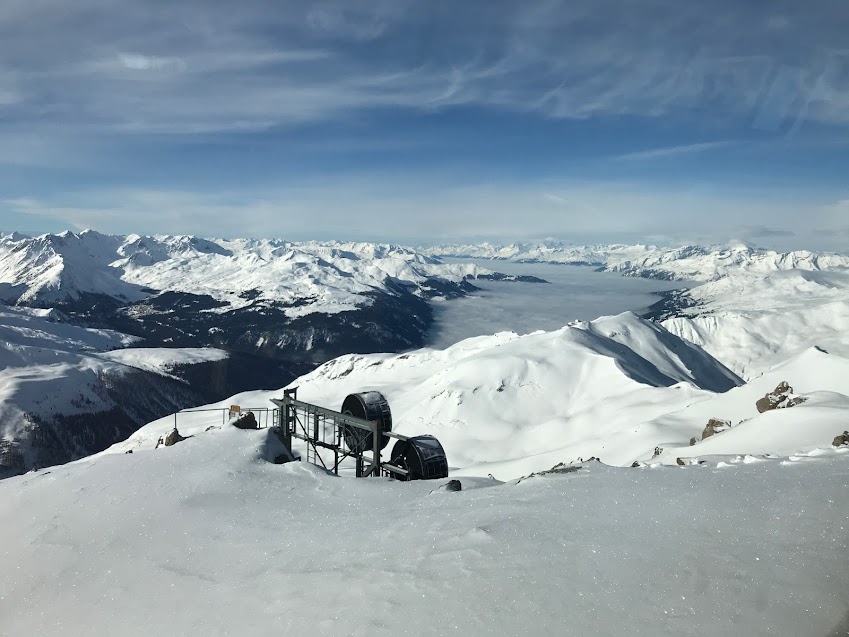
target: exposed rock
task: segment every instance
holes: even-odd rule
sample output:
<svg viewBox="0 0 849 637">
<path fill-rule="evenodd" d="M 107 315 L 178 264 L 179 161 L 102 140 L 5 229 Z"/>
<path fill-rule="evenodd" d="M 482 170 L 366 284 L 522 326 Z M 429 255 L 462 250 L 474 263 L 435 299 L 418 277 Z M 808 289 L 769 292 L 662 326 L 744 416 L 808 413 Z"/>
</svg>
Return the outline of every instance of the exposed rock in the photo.
<svg viewBox="0 0 849 637">
<path fill-rule="evenodd" d="M 180 435 L 176 427 L 164 438 L 164 446 L 171 446 L 186 439 L 186 438 Z"/>
<path fill-rule="evenodd" d="M 711 418 L 703 430 L 702 439 L 703 440 L 715 434 L 718 434 L 731 428 L 731 424 L 730 421 Z"/>
<path fill-rule="evenodd" d="M 698 441 L 699 440 L 695 437 L 691 437 L 690 442 L 690 446 L 694 446 Z"/>
<path fill-rule="evenodd" d="M 832 443 L 832 446 L 837 447 L 843 446 L 845 445 L 849 445 L 849 431 L 844 431 L 844 433 L 835 437 Z"/>
<path fill-rule="evenodd" d="M 685 463 L 680 457 L 676 459 L 676 463 L 680 466 L 685 466 Z"/>
<path fill-rule="evenodd" d="M 756 408 L 759 413 L 763 413 L 775 408 L 766 395 L 765 397 L 761 398 L 756 401 Z"/>
<path fill-rule="evenodd" d="M 450 491 L 454 492 L 462 490 L 462 486 L 460 481 L 455 479 L 451 479 L 445 486 L 446 491 Z"/>
<path fill-rule="evenodd" d="M 242 429 L 259 429 L 259 425 L 252 411 L 248 411 L 248 412 L 233 421 L 231 424 L 235 427 Z"/>
<path fill-rule="evenodd" d="M 774 409 L 781 408 L 792 407 L 800 404 L 806 400 L 801 397 L 791 396 L 794 392 L 793 388 L 787 381 L 783 381 L 778 384 L 773 392 L 767 394 L 756 402 L 756 407 L 759 413 L 763 413 Z"/>
<path fill-rule="evenodd" d="M 793 394 L 793 389 L 787 381 L 781 381 L 777 386 L 773 393 L 774 394 Z"/>
</svg>

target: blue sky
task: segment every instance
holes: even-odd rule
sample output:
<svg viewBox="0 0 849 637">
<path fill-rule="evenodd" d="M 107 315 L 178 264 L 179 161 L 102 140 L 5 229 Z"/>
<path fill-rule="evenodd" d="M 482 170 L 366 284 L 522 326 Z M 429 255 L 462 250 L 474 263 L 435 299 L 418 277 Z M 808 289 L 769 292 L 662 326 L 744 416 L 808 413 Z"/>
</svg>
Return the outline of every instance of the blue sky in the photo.
<svg viewBox="0 0 849 637">
<path fill-rule="evenodd" d="M 625 241 L 662 243 L 746 241 L 778 248 L 849 250 L 849 5 L 842 0 L 696 3 L 667 0 L 581 0 L 557 2 L 379 0 L 336 2 L 186 0 L 5 0 L 0 11 L 0 229 L 39 232 L 91 227 L 104 232 L 189 233 L 205 235 L 392 240 L 411 243 L 489 239 L 507 241 L 552 237 L 581 242 Z"/>
</svg>

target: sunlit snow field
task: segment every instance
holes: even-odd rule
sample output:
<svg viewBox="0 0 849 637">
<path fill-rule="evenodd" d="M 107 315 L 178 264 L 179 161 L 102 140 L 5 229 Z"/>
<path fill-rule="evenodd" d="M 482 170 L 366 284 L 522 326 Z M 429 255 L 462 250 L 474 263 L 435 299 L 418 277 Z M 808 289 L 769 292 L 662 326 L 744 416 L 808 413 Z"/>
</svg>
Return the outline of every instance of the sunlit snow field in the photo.
<svg viewBox="0 0 849 637">
<path fill-rule="evenodd" d="M 658 300 L 656 292 L 694 286 L 689 283 L 625 277 L 615 273 L 596 272 L 593 267 L 535 263 L 517 263 L 480 259 L 443 259 L 446 263 L 470 263 L 508 274 L 534 276 L 545 279 L 549 284 L 514 283 L 476 280 L 475 285 L 482 290 L 465 298 L 434 303 L 436 321 L 428 346 L 443 348 L 469 337 L 491 334 L 501 331 L 513 331 L 521 334 L 539 330 L 555 330 L 574 320 L 591 320 L 604 315 L 612 315 L 631 310 L 639 313 Z"/>
</svg>

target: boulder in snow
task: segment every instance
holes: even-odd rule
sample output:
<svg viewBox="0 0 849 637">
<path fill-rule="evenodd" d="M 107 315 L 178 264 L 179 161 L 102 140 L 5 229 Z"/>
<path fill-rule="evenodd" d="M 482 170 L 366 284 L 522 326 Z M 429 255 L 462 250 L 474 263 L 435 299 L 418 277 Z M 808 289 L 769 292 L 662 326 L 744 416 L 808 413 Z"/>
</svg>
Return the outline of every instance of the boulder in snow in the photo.
<svg viewBox="0 0 849 637">
<path fill-rule="evenodd" d="M 171 446 L 186 439 L 178 431 L 176 427 L 164 438 L 164 446 Z"/>
<path fill-rule="evenodd" d="M 837 447 L 849 445 L 849 431 L 844 431 L 843 434 L 836 436 L 832 442 L 832 446 Z"/>
<path fill-rule="evenodd" d="M 755 403 L 759 413 L 763 413 L 775 409 L 795 406 L 805 401 L 800 397 L 793 397 L 793 388 L 785 381 L 781 381 L 773 392 L 767 394 Z"/>
<path fill-rule="evenodd" d="M 451 479 L 445 486 L 445 490 L 453 492 L 460 491 L 462 490 L 462 486 L 460 481 L 455 479 Z"/>
<path fill-rule="evenodd" d="M 713 435 L 727 430 L 731 428 L 731 424 L 730 421 L 711 418 L 708 422 L 703 431 L 702 438 L 703 440 Z"/>
<path fill-rule="evenodd" d="M 247 413 L 233 421 L 231 424 L 235 427 L 242 429 L 259 429 L 259 425 L 252 411 L 248 411 Z"/>
</svg>

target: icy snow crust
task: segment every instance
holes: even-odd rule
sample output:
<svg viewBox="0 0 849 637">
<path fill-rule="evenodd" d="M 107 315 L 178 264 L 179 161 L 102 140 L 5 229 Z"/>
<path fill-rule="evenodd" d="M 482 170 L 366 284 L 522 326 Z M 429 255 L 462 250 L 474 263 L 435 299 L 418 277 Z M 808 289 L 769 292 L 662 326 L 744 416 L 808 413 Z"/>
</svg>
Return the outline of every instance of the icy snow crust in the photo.
<svg viewBox="0 0 849 637">
<path fill-rule="evenodd" d="M 434 277 L 454 282 L 492 272 L 467 264 L 442 264 L 438 260 L 401 246 L 365 243 L 315 242 L 294 243 L 280 240 L 211 240 L 188 236 L 112 236 L 88 230 L 78 234 L 68 232 L 31 238 L 15 235 L 0 236 L 0 299 L 19 304 L 48 306 L 75 301 L 85 294 L 105 295 L 127 302 L 143 300 L 153 291 L 171 291 L 210 296 L 227 304 L 207 311 L 220 312 L 246 307 L 258 300 L 287 304 L 286 315 L 293 318 L 314 312 L 333 314 L 371 302 L 364 294 L 376 290 L 386 291 L 392 282 L 419 285 Z"/>
<path fill-rule="evenodd" d="M 202 432 L 172 447 L 138 449 L 132 454 L 107 454 L 0 482 L 0 633 L 11 635 L 147 637 L 151 635 L 618 635 L 830 635 L 846 620 L 849 575 L 844 558 L 849 526 L 849 453 L 828 451 L 798 456 L 794 460 L 766 459 L 681 467 L 616 469 L 593 462 L 573 473 L 541 475 L 505 484 L 488 478 L 462 478 L 463 492 L 440 491 L 438 483 L 333 477 L 306 463 L 273 464 L 268 461 L 280 448 L 267 431 L 242 431 L 230 427 Z"/>
<path fill-rule="evenodd" d="M 849 256 L 830 253 L 817 254 L 808 251 L 776 252 L 738 243 L 712 247 L 690 246 L 673 248 L 644 245 L 605 245 L 581 246 L 552 241 L 539 243 L 500 245 L 486 243 L 470 245 L 450 245 L 422 248 L 423 252 L 436 256 L 467 257 L 524 262 L 544 262 L 595 266 L 605 271 L 620 272 L 626 275 L 690 281 L 707 281 L 716 280 L 730 273 L 743 271 L 764 274 L 777 271 L 792 270 L 818 271 L 823 270 L 849 270 Z"/>
</svg>

